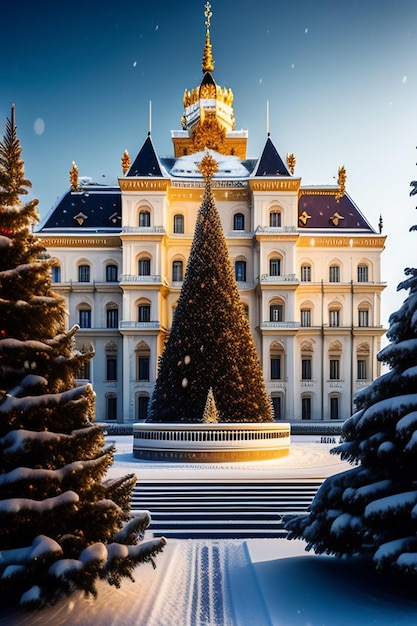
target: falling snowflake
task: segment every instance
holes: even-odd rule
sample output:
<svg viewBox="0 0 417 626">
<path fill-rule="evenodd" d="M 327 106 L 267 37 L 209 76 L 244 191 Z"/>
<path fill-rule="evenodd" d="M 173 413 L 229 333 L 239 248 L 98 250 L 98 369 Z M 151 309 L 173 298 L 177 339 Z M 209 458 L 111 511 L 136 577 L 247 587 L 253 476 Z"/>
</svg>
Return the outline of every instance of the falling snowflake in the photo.
<svg viewBox="0 0 417 626">
<path fill-rule="evenodd" d="M 184 362 L 187 366 L 190 363 L 191 359 L 189 355 L 186 355 L 184 358 Z"/>
<path fill-rule="evenodd" d="M 404 77 L 403 75 L 402 82 L 404 84 L 407 82 L 407 78 L 409 78 L 405 75 Z"/>
<path fill-rule="evenodd" d="M 188 386 L 188 379 L 186 378 L 185 377 L 182 381 L 182 387 L 185 388 Z"/>
</svg>

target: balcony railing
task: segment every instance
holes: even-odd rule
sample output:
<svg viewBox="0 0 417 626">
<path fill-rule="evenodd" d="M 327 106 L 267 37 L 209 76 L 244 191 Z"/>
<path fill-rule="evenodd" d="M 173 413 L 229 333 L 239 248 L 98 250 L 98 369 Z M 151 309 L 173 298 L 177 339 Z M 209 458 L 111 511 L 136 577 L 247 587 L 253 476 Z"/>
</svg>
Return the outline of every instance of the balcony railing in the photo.
<svg viewBox="0 0 417 626">
<path fill-rule="evenodd" d="M 154 234 L 156 233 L 161 234 L 165 234 L 165 230 L 163 226 L 158 226 L 153 226 L 146 227 L 132 226 L 122 226 L 122 233 L 131 233 L 150 234 Z"/>
<path fill-rule="evenodd" d="M 129 275 L 123 274 L 125 275 L 121 275 L 120 280 L 121 283 L 142 283 L 140 284 L 147 283 L 160 283 L 164 282 L 161 275 L 147 275 L 143 276 L 135 275 Z"/>
<path fill-rule="evenodd" d="M 155 330 L 160 328 L 160 322 L 158 321 L 139 322 L 139 321 L 124 320 L 120 322 L 119 326 L 120 330 L 127 329 L 151 329 Z"/>
<path fill-rule="evenodd" d="M 261 330 L 266 329 L 297 329 L 301 326 L 299 322 L 291 321 L 262 321 L 260 325 Z"/>
<path fill-rule="evenodd" d="M 297 274 L 290 274 L 284 275 L 274 276 L 267 274 L 263 274 L 259 276 L 259 283 L 266 283 L 273 282 L 271 283 L 293 282 L 298 283 L 300 282 L 296 275 Z"/>
</svg>

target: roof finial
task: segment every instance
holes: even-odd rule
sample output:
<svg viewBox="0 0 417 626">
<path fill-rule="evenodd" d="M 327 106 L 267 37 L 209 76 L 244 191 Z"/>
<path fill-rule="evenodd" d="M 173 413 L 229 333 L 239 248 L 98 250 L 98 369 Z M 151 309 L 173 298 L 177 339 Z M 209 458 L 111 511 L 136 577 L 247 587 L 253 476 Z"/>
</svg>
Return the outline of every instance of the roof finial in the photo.
<svg viewBox="0 0 417 626">
<path fill-rule="evenodd" d="M 212 46 L 210 40 L 210 29 L 212 13 L 211 10 L 211 4 L 208 2 L 206 2 L 204 16 L 205 14 L 206 36 L 203 57 L 202 68 L 203 72 L 210 72 L 214 70 L 214 61 L 212 55 Z"/>
<path fill-rule="evenodd" d="M 267 117 L 266 121 L 267 129 L 267 137 L 270 137 L 270 120 L 269 105 L 269 101 L 267 101 L 266 117 Z"/>
<path fill-rule="evenodd" d="M 148 136 L 151 136 L 152 126 L 152 102 L 150 99 L 149 104 L 149 121 Z"/>
</svg>

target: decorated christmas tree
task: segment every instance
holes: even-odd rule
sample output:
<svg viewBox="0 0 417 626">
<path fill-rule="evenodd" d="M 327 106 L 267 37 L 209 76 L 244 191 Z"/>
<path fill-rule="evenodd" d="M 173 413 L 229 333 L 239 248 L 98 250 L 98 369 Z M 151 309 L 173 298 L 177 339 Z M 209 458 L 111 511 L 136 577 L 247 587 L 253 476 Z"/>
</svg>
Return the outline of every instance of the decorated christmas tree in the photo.
<svg viewBox="0 0 417 626">
<path fill-rule="evenodd" d="M 12 109 L 11 118 L 7 120 L 4 138 L 0 143 L 0 594 L 1 602 L 18 600 L 26 607 L 42 607 L 77 589 L 96 594 L 95 581 L 100 577 L 117 586 L 123 576 L 131 577 L 137 563 L 149 561 L 163 548 L 164 539 L 140 543 L 151 518 L 146 511 L 133 518 L 130 513 L 130 494 L 136 479 L 133 474 L 112 480 L 102 480 L 113 461 L 114 448 L 106 445 L 101 427 L 94 425 L 95 396 L 91 385 L 75 386 L 75 375 L 85 361 L 93 356 L 74 352 L 73 336 L 77 329 L 64 330 L 64 301 L 51 291 L 50 261 L 45 257 L 41 243 L 30 231 L 38 219 L 36 199 L 24 204 L 19 200 L 31 184 L 24 177 L 24 167 Z"/>
<path fill-rule="evenodd" d="M 207 153 L 199 166 L 205 178 L 205 194 L 198 213 L 193 241 L 183 285 L 173 321 L 170 335 L 160 360 L 157 380 L 148 410 L 148 422 L 202 422 L 208 396 L 211 388 L 217 412 L 217 422 L 263 422 L 272 421 L 272 407 L 266 391 L 261 368 L 247 318 L 240 298 L 219 216 L 212 192 L 212 177 L 217 167 L 215 160 Z"/>
<path fill-rule="evenodd" d="M 409 294 L 400 309 L 391 315 L 387 334 L 390 344 L 379 352 L 378 359 L 390 366 L 389 371 L 355 396 L 357 412 L 343 424 L 341 444 L 330 451 L 356 467 L 326 479 L 315 497 L 308 514 L 284 518 L 284 523 L 289 532 L 289 538 L 303 538 L 307 543 L 307 550 L 341 556 L 364 555 L 369 557 L 377 570 L 400 573 L 417 578 L 417 274 L 417 269 L 405 269 L 406 278 L 397 288 L 408 290 Z"/>
</svg>

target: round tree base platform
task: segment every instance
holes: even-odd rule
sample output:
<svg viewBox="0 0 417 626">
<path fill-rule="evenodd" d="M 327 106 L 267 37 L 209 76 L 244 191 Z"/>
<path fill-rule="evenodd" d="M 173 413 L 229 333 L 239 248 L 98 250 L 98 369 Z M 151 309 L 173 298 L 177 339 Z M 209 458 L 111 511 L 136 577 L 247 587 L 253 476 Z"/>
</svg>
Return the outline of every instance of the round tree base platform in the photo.
<svg viewBox="0 0 417 626">
<path fill-rule="evenodd" d="M 227 462 L 261 460 L 273 459 L 287 454 L 290 447 L 290 423 L 255 423 L 171 423 L 167 424 L 145 423 L 133 424 L 133 456 L 137 459 L 159 461 L 204 463 L 211 462 Z"/>
</svg>

